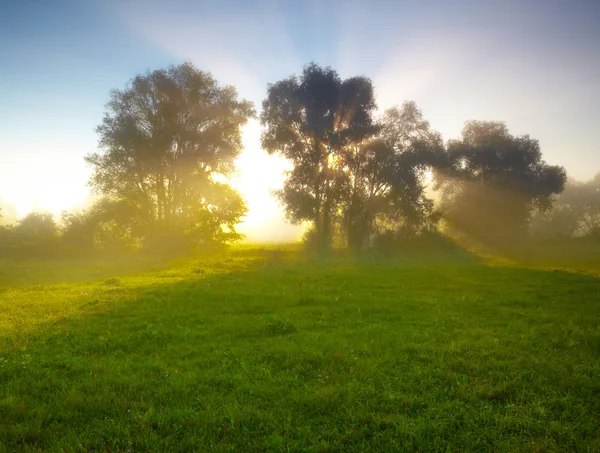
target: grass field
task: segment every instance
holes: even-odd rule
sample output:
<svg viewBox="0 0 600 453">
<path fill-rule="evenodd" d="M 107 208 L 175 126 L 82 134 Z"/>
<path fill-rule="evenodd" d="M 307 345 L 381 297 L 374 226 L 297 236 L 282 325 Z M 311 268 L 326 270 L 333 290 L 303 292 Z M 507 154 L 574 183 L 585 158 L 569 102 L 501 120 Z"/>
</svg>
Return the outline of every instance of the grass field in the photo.
<svg viewBox="0 0 600 453">
<path fill-rule="evenodd" d="M 494 265 L 463 253 L 446 252 L 390 257 L 333 255 L 326 259 L 312 258 L 293 248 L 239 248 L 214 257 L 190 257 L 168 262 L 144 260 L 114 262 L 0 263 L 0 451 L 109 452 L 300 451 L 401 451 L 444 452 L 524 451 L 533 452 L 600 452 L 600 281 L 598 276 L 569 271 Z"/>
</svg>

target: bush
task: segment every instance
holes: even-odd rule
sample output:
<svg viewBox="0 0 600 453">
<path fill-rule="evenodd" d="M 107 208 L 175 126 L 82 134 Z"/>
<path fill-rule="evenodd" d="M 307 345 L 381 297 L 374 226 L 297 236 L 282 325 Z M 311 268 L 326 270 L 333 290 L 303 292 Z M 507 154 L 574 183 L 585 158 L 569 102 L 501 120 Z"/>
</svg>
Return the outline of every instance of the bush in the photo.
<svg viewBox="0 0 600 453">
<path fill-rule="evenodd" d="M 403 251 L 412 252 L 431 252 L 443 250 L 453 250 L 457 248 L 456 243 L 450 238 L 437 231 L 425 231 L 418 233 L 414 233 L 404 230 L 388 230 L 374 237 L 373 242 L 373 248 L 380 251 L 385 252 Z"/>
<path fill-rule="evenodd" d="M 59 254 L 60 250 L 59 235 L 58 227 L 56 224 L 52 215 L 47 213 L 30 213 L 15 225 L 11 227 L 2 227 L 0 230 L 0 255 L 13 258 L 52 258 Z"/>
</svg>

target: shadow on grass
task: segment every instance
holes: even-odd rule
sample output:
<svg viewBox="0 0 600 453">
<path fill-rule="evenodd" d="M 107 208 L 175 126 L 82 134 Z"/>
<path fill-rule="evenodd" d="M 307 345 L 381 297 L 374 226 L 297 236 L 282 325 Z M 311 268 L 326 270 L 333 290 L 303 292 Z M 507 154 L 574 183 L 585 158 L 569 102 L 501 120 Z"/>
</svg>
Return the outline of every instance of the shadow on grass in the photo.
<svg viewBox="0 0 600 453">
<path fill-rule="evenodd" d="M 109 263 L 87 263 L 92 269 L 85 269 L 83 262 L 67 262 L 49 278 L 42 269 L 42 278 L 32 275 L 22 279 L 16 287 L 4 287 L 4 291 L 12 290 L 15 305 L 21 303 L 20 295 L 27 294 L 27 307 L 34 308 L 39 297 L 44 301 L 65 298 L 77 310 L 69 312 L 67 305 L 55 304 L 56 316 L 45 314 L 47 319 L 30 327 L 23 326 L 18 333 L 18 338 L 33 332 L 36 337 L 61 325 L 62 318 L 72 324 L 75 320 L 121 309 L 145 299 L 162 301 L 168 306 L 183 293 L 189 298 L 195 295 L 199 302 L 205 297 L 219 304 L 246 293 L 264 291 L 266 295 L 279 286 L 288 288 L 282 296 L 282 300 L 291 297 L 299 305 L 312 306 L 325 305 L 330 300 L 339 300 L 340 295 L 333 295 L 332 290 L 318 288 L 322 283 L 326 288 L 332 276 L 336 274 L 338 289 L 344 298 L 346 287 L 351 287 L 354 281 L 369 287 L 372 272 L 384 273 L 389 279 L 375 285 L 377 290 L 394 288 L 397 276 L 403 279 L 414 277 L 410 284 L 424 291 L 430 291 L 441 283 L 447 282 L 446 288 L 454 293 L 461 293 L 461 284 L 474 284 L 480 290 L 489 283 L 489 276 L 495 274 L 501 279 L 491 284 L 495 287 L 510 284 L 499 269 L 510 275 L 513 271 L 526 272 L 534 279 L 540 275 L 568 275 L 573 284 L 596 282 L 597 277 L 559 269 L 532 269 L 490 264 L 482 257 L 459 250 L 448 250 L 432 253 L 401 252 L 394 254 L 371 251 L 355 253 L 344 250 L 332 250 L 325 254 L 315 254 L 295 246 L 283 248 L 253 248 L 243 247 L 219 254 L 180 258 L 166 262 L 141 260 L 127 265 L 120 261 L 113 266 Z M 72 283 L 78 276 L 86 276 L 83 280 Z M 50 281 L 56 284 L 42 285 L 42 281 Z M 16 336 L 12 335 L 12 343 L 18 343 Z M 0 340 L 9 336 L 0 332 Z M 41 315 L 45 307 L 40 303 Z M 75 276 L 70 272 L 75 267 Z M 32 266 L 34 272 L 38 263 Z"/>
<path fill-rule="evenodd" d="M 293 250 L 236 250 L 210 259 L 192 260 L 145 275 L 118 278 L 119 285 L 97 280 L 75 288 L 75 302 L 83 308 L 76 316 L 55 318 L 5 340 L 5 350 L 0 349 L 0 446 L 9 451 L 20 448 L 93 451 L 294 450 L 392 451 L 401 447 L 428 451 L 446 448 L 488 450 L 499 445 L 515 450 L 527 448 L 531 439 L 551 450 L 585 449 L 591 445 L 596 427 L 591 416 L 598 399 L 590 361 L 599 343 L 593 329 L 598 319 L 598 280 L 587 275 L 483 266 L 476 257 L 447 255 L 382 257 L 372 253 L 351 257 L 340 251 L 319 260 Z M 542 422 L 538 408 L 545 408 Z"/>
</svg>

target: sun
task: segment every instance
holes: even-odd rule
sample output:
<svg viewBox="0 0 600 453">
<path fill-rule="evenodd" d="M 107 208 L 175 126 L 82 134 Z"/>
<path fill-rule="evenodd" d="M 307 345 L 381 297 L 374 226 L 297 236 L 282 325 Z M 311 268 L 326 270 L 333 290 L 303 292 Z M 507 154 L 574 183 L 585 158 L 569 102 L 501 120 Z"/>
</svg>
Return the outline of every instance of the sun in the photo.
<svg viewBox="0 0 600 453">
<path fill-rule="evenodd" d="M 89 189 L 86 184 L 89 172 L 84 163 L 74 159 L 63 161 L 54 165 L 29 165 L 26 173 L 17 171 L 7 176 L 3 182 L 12 190 L 3 192 L 2 202 L 5 206 L 13 207 L 19 219 L 31 212 L 49 212 L 59 219 L 62 212 L 80 208 L 84 206 L 89 195 Z"/>
<path fill-rule="evenodd" d="M 88 196 L 88 189 L 84 186 L 75 185 L 67 183 L 56 183 L 50 186 L 43 184 L 36 184 L 32 182 L 29 186 L 24 189 L 19 195 L 8 202 L 14 205 L 19 216 L 22 217 L 30 212 L 48 212 L 59 218 L 63 211 L 68 211 L 83 207 Z"/>
<path fill-rule="evenodd" d="M 246 235 L 247 240 L 257 242 L 290 241 L 298 239 L 304 228 L 291 225 L 285 221 L 281 208 L 277 199 L 272 195 L 272 191 L 282 187 L 286 172 L 291 166 L 283 157 L 269 155 L 261 149 L 260 140 L 261 129 L 258 120 L 252 120 L 242 129 L 243 150 L 236 162 L 236 173 L 231 181 L 231 185 L 240 192 L 247 204 L 248 212 L 237 229 Z"/>
<path fill-rule="evenodd" d="M 236 171 L 229 181 L 232 187 L 239 191 L 246 202 L 248 210 L 237 229 L 246 236 L 246 240 L 252 242 L 279 242 L 294 241 L 300 238 L 304 228 L 292 225 L 286 221 L 278 201 L 271 192 L 282 187 L 286 172 L 291 166 L 283 157 L 269 155 L 263 150 L 260 143 L 261 128 L 258 120 L 251 120 L 242 130 L 243 150 L 236 162 Z M 17 216 L 22 217 L 32 211 L 53 213 L 59 221 L 62 211 L 69 211 L 85 208 L 89 203 L 91 193 L 87 184 L 92 170 L 84 164 L 82 157 L 69 155 L 69 159 L 48 159 L 43 162 L 34 162 L 23 172 L 10 175 L 0 182 L 0 188 L 6 195 L 1 201 L 6 205 L 15 207 Z"/>
</svg>

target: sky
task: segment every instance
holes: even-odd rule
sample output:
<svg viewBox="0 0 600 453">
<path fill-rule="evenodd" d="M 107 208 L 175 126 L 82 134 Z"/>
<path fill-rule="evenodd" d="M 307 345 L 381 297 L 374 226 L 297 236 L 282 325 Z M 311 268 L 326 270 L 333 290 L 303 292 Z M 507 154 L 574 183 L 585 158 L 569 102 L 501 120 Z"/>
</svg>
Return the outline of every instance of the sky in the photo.
<svg viewBox="0 0 600 453">
<path fill-rule="evenodd" d="M 241 97 L 253 101 L 259 112 L 269 84 L 296 73 L 309 61 L 331 66 L 344 78 L 362 74 L 373 79 L 380 111 L 413 99 L 433 126 L 447 139 L 458 138 L 466 120 L 503 120 L 514 135 L 528 134 L 539 141 L 546 162 L 565 166 L 571 177 L 581 180 L 591 179 L 600 168 L 600 0 L 506 0 L 502 1 L 432 0 L 351 1 L 333 0 L 278 1 L 270 0 L 3 0 L 0 6 L 0 200 L 16 206 L 19 216 L 36 209 L 58 212 L 84 204 L 90 172 L 82 157 L 97 150 L 96 126 L 100 123 L 110 89 L 121 88 L 136 74 L 187 61 L 213 74 L 220 83 L 235 85 Z M 282 211 L 269 192 L 281 185 L 285 162 L 260 150 L 260 122 L 253 120 L 243 129 L 244 148 L 233 183 L 247 198 L 250 210 L 241 229 L 253 240 L 284 239 L 300 231 L 284 222 Z"/>
</svg>

